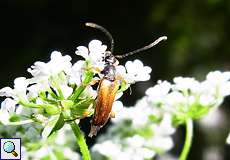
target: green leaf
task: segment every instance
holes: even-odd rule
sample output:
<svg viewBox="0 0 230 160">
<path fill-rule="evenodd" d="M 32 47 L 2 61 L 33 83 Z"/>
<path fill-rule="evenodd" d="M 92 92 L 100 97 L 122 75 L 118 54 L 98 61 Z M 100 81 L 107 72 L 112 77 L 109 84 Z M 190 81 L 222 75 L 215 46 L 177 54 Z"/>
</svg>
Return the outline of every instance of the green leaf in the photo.
<svg viewBox="0 0 230 160">
<path fill-rule="evenodd" d="M 58 106 L 49 104 L 44 104 L 46 105 L 42 105 L 47 113 L 51 115 L 55 115 L 60 113 L 61 111 L 61 110 Z"/>
<path fill-rule="evenodd" d="M 146 126 L 147 127 L 143 127 L 136 130 L 137 134 L 145 138 L 151 138 L 153 135 L 154 134 L 151 128 Z"/>
<path fill-rule="evenodd" d="M 190 117 L 192 117 L 194 119 L 199 119 L 201 118 L 209 112 L 210 108 L 209 106 L 204 106 L 198 103 L 194 103 L 196 104 L 193 104 L 190 108 L 188 113 Z"/>
<path fill-rule="evenodd" d="M 160 122 L 162 119 L 162 117 L 154 115 L 149 115 L 148 118 L 152 123 L 160 123 Z"/>
<path fill-rule="evenodd" d="M 61 129 L 64 125 L 65 124 L 64 117 L 61 113 L 59 117 L 59 118 L 52 130 L 50 134 L 49 135 L 49 136 L 55 132 Z"/>
<path fill-rule="evenodd" d="M 42 145 L 42 144 L 38 142 L 36 143 L 31 143 L 33 142 L 29 143 L 25 143 L 25 144 L 27 151 L 36 151 L 43 146 Z"/>
<path fill-rule="evenodd" d="M 10 117 L 9 121 L 12 122 L 17 122 L 21 120 L 20 116 L 16 114 L 14 114 Z"/>
<path fill-rule="evenodd" d="M 86 98 L 84 99 L 79 102 L 75 104 L 74 104 L 72 108 L 78 109 L 77 108 L 87 109 L 90 105 L 91 104 L 94 102 L 94 99 L 90 98 Z"/>
<path fill-rule="evenodd" d="M 93 104 L 94 100 L 95 99 L 89 98 L 85 98 L 87 99 L 82 100 L 79 102 L 73 105 L 73 107 L 71 109 L 71 116 L 74 117 L 84 117 L 86 112 L 88 112 L 88 110 L 91 104 Z"/>
<path fill-rule="evenodd" d="M 87 85 L 88 84 L 90 83 L 93 77 L 94 73 L 90 71 L 86 71 L 88 72 L 85 72 L 85 78 L 83 82 L 83 84 Z"/>
<path fill-rule="evenodd" d="M 51 117 L 48 123 L 43 130 L 42 135 L 43 138 L 46 139 L 52 134 L 56 131 L 60 129 L 64 126 L 64 119 L 62 114 L 58 115 L 56 115 Z"/>
<path fill-rule="evenodd" d="M 185 123 L 186 118 L 187 117 L 183 115 L 183 116 L 179 114 L 174 114 L 172 118 L 172 122 L 173 126 L 177 126 Z"/>
<path fill-rule="evenodd" d="M 83 81 L 82 85 L 81 85 L 75 90 L 73 94 L 68 97 L 69 100 L 74 100 L 78 99 L 78 98 L 82 93 L 85 89 L 86 87 L 91 81 L 93 77 L 94 73 L 90 71 L 86 71 L 84 77 L 85 77 Z"/>
<path fill-rule="evenodd" d="M 74 104 L 75 103 L 71 100 L 62 100 L 61 102 L 61 106 L 65 109 L 63 110 L 67 109 L 70 109 Z"/>
</svg>

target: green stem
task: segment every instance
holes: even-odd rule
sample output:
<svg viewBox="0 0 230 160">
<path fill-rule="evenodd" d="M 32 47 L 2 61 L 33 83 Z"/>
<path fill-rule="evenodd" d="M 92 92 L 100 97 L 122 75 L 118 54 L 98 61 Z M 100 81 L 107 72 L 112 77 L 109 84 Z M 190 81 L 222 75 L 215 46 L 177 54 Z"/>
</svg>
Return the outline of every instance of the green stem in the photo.
<svg viewBox="0 0 230 160">
<path fill-rule="evenodd" d="M 88 147 L 85 140 L 84 135 L 81 131 L 79 127 L 75 122 L 76 121 L 72 121 L 71 123 L 70 121 L 70 125 L 72 129 L 72 130 L 74 133 L 76 137 L 78 145 L 79 145 L 81 153 L 82 153 L 83 159 L 84 160 L 91 160 L 90 153 L 88 149 Z"/>
<path fill-rule="evenodd" d="M 13 125 L 11 126 L 18 125 L 22 125 L 30 123 L 33 123 L 35 121 L 31 120 L 22 120 L 24 121 L 14 122 L 10 122 L 6 124 L 9 125 Z"/>
<path fill-rule="evenodd" d="M 86 85 L 80 85 L 82 86 L 78 86 L 80 87 L 75 91 L 73 95 L 70 95 L 72 96 L 68 99 L 73 100 L 74 100 L 78 98 L 84 90 L 86 87 Z"/>
<path fill-rule="evenodd" d="M 186 160 L 191 147 L 193 135 L 193 123 L 192 118 L 191 120 L 190 118 L 186 120 L 186 136 L 185 141 L 182 152 L 181 153 L 179 157 L 179 160 Z"/>
</svg>

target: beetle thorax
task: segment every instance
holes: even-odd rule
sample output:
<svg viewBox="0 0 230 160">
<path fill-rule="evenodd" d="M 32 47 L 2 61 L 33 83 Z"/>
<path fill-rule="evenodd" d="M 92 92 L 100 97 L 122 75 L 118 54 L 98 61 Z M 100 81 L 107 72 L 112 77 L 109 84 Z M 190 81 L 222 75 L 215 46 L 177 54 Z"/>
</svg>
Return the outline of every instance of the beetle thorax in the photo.
<svg viewBox="0 0 230 160">
<path fill-rule="evenodd" d="M 117 65 L 118 63 L 118 61 L 113 55 L 110 51 L 106 51 L 105 54 L 104 60 L 106 65 Z"/>
<path fill-rule="evenodd" d="M 106 80 L 114 81 L 115 79 L 115 66 L 111 65 L 108 65 L 103 69 L 102 74 L 104 74 L 104 78 L 108 79 Z"/>
<path fill-rule="evenodd" d="M 109 80 L 112 81 L 116 80 L 115 79 L 115 66 L 118 65 L 118 61 L 113 55 L 110 51 L 106 51 L 105 53 L 104 62 L 105 60 L 105 65 L 106 65 L 102 72 L 103 75 L 104 73 L 104 77 Z"/>
</svg>

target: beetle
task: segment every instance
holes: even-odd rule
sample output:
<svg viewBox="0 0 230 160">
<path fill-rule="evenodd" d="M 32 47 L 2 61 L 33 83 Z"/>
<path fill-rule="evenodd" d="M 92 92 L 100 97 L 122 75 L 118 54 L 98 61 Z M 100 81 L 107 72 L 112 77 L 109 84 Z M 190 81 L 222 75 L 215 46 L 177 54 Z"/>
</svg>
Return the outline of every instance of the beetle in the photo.
<svg viewBox="0 0 230 160">
<path fill-rule="evenodd" d="M 110 116 L 111 117 L 115 115 L 112 115 L 112 107 L 116 94 L 119 89 L 120 85 L 120 79 L 116 76 L 115 72 L 116 72 L 115 68 L 119 63 L 120 62 L 116 59 L 121 59 L 128 56 L 135 54 L 153 47 L 161 41 L 167 39 L 167 37 L 165 36 L 159 38 L 153 42 L 146 46 L 122 55 L 113 55 L 114 41 L 112 35 L 103 27 L 97 24 L 93 23 L 85 23 L 86 26 L 98 29 L 105 33 L 108 37 L 110 41 L 110 51 L 106 51 L 104 59 L 105 65 L 104 69 L 100 72 L 103 74 L 103 78 L 100 80 L 98 88 L 95 109 L 92 121 L 91 122 L 91 128 L 90 132 L 88 136 L 91 137 L 96 136 L 98 131 L 106 124 Z"/>
</svg>

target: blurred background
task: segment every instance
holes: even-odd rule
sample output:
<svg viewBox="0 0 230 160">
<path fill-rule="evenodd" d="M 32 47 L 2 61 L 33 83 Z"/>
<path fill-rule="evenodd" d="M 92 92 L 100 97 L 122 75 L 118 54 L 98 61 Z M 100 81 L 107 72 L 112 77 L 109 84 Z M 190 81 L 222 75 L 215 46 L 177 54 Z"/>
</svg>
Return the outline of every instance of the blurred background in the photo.
<svg viewBox="0 0 230 160">
<path fill-rule="evenodd" d="M 0 0 L 0 50 L 1 54 L 0 73 L 0 88 L 13 85 L 13 80 L 18 76 L 30 76 L 25 70 L 36 61 L 48 61 L 50 54 L 53 50 L 57 50 L 74 57 L 73 62 L 80 58 L 74 55 L 77 46 L 82 45 L 87 45 L 90 40 L 95 39 L 99 39 L 109 46 L 109 41 L 105 35 L 99 31 L 89 28 L 84 27 L 84 22 L 94 22 L 103 26 L 109 30 L 115 39 L 115 54 L 121 54 L 141 47 L 164 35 L 168 36 L 168 40 L 145 52 L 122 59 L 120 63 L 124 64 L 127 60 L 141 59 L 147 65 L 153 68 L 151 81 L 134 84 L 132 88 L 132 95 L 127 91 L 122 100 L 125 106 L 129 106 L 134 105 L 136 100 L 144 96 L 146 89 L 154 85 L 158 79 L 172 81 L 173 77 L 178 76 L 194 76 L 199 80 L 203 80 L 208 72 L 214 70 L 219 70 L 223 71 L 230 70 L 230 20 L 230 1 L 226 0 L 183 0 L 179 1 L 175 0 L 165 0 L 157 1 L 149 0 L 135 1 L 113 0 L 109 1 L 103 0 L 99 1 L 79 0 L 56 1 L 52 0 L 22 0 L 18 1 L 10 0 Z M 230 147 L 225 144 L 226 137 L 230 130 L 230 98 L 227 98 L 222 106 L 219 110 L 203 120 L 195 124 L 195 136 L 189 158 L 191 160 L 230 160 Z M 181 126 L 175 135 L 175 148 L 170 152 L 174 155 L 180 154 L 184 139 L 184 128 Z M 90 121 L 86 120 L 80 123 L 87 134 L 88 133 Z M 88 144 L 92 145 L 96 140 L 87 139 Z"/>
</svg>

